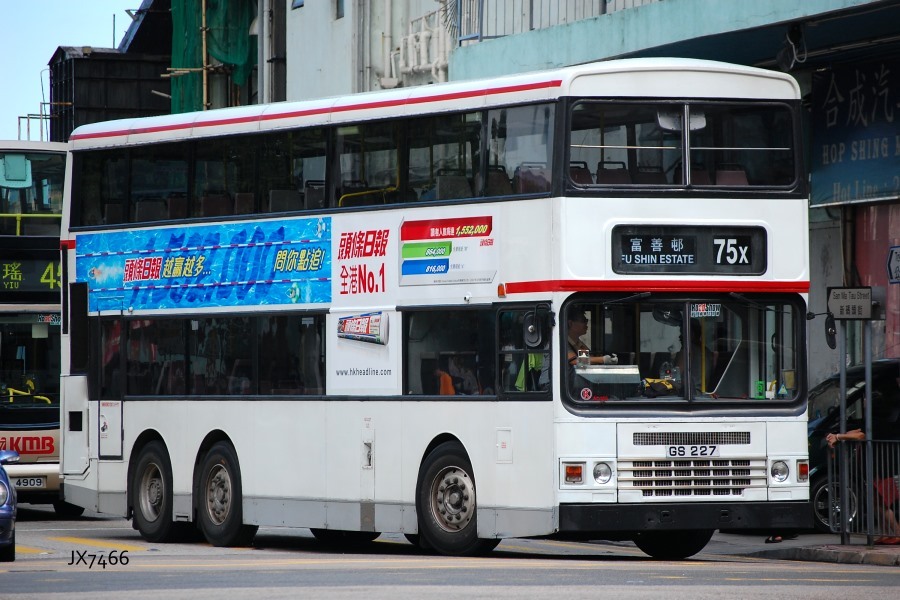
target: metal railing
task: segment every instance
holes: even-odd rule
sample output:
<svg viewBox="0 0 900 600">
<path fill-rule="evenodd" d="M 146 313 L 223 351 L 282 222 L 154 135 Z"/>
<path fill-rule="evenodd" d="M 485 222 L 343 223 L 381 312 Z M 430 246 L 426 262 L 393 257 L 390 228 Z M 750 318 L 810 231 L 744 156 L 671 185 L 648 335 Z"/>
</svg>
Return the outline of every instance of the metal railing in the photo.
<svg viewBox="0 0 900 600">
<path fill-rule="evenodd" d="M 561 25 L 650 4 L 661 0 L 458 0 L 445 0 L 443 9 L 457 36 L 459 45 Z"/>
<path fill-rule="evenodd" d="M 836 452 L 828 452 L 828 489 L 836 493 L 829 494 L 829 522 L 832 532 L 846 534 L 864 534 L 868 536 L 870 545 L 874 536 L 900 536 L 900 480 L 900 441 L 842 441 L 835 447 Z M 846 478 L 842 472 L 841 465 L 846 465 Z"/>
</svg>

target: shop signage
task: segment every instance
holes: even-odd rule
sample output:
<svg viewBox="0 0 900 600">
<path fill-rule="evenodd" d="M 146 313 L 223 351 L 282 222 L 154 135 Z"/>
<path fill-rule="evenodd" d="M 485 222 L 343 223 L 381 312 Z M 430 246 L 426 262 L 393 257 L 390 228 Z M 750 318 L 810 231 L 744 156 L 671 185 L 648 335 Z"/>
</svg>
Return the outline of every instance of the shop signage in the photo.
<svg viewBox="0 0 900 600">
<path fill-rule="evenodd" d="M 877 62 L 839 66 L 813 74 L 812 101 L 811 206 L 821 206 L 883 200 L 900 196 L 900 135 L 897 128 L 900 116 L 900 60 L 886 60 Z"/>
</svg>

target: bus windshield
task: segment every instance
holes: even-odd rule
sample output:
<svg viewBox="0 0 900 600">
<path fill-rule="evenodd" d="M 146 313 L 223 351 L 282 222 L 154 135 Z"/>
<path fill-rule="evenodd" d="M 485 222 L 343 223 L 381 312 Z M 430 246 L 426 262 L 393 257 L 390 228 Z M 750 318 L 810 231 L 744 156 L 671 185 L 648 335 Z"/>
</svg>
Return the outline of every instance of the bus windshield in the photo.
<svg viewBox="0 0 900 600">
<path fill-rule="evenodd" d="M 63 186 L 65 171 L 65 155 L 61 153 L 46 153 L 8 150 L 0 152 L 0 235 L 50 235 L 58 237 L 62 210 Z"/>
<path fill-rule="evenodd" d="M 570 180 L 577 185 L 617 185 L 751 187 L 788 186 L 795 182 L 794 149 L 791 113 L 787 105 L 779 104 L 607 102 L 582 100 L 572 108 L 570 147 Z"/>
<path fill-rule="evenodd" d="M 803 340 L 798 335 L 803 311 L 794 301 L 769 297 L 757 303 L 742 297 L 695 297 L 687 300 L 650 297 L 630 300 L 601 299 L 569 305 L 566 309 L 570 351 L 587 346 L 591 356 L 616 357 L 603 363 L 576 357 L 565 372 L 567 389 L 573 401 L 579 403 L 622 401 L 712 402 L 716 401 L 781 402 L 793 401 L 799 392 L 798 371 Z"/>
</svg>

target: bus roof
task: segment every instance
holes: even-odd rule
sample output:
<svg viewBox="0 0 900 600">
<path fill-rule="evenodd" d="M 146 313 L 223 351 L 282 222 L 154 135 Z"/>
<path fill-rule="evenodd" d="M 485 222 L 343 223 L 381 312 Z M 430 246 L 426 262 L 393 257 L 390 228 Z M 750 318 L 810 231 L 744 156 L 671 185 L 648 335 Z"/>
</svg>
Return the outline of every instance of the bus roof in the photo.
<svg viewBox="0 0 900 600">
<path fill-rule="evenodd" d="M 9 152 L 9 151 L 22 152 L 36 152 L 40 151 L 53 152 L 66 152 L 68 148 L 68 144 L 64 142 L 34 141 L 28 140 L 0 140 L 0 151 Z"/>
<path fill-rule="evenodd" d="M 70 135 L 73 150 L 137 144 L 312 126 L 464 110 L 477 110 L 499 105 L 534 102 L 569 96 L 709 98 L 793 100 L 799 98 L 799 87 L 790 74 L 708 60 L 669 58 L 638 58 L 614 60 L 495 78 L 383 90 L 310 100 L 245 106 L 169 115 L 102 122 L 79 127 Z"/>
</svg>

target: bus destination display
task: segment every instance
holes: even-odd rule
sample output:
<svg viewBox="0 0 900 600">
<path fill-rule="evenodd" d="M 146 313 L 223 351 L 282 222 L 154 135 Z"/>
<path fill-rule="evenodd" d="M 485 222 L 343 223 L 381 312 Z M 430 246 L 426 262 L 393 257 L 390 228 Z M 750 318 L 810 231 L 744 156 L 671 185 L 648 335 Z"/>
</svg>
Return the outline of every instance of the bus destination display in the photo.
<svg viewBox="0 0 900 600">
<path fill-rule="evenodd" d="M 57 292 L 60 288 L 60 264 L 58 260 L 23 258 L 12 259 L 8 258 L 0 261 L 0 288 L 4 292 Z"/>
<path fill-rule="evenodd" d="M 766 231 L 760 227 L 654 226 L 635 226 L 627 225 L 614 227 L 612 239 L 612 263 L 614 272 L 624 274 L 643 274 L 654 273 L 677 274 L 728 274 L 759 275 L 766 271 Z"/>
</svg>

